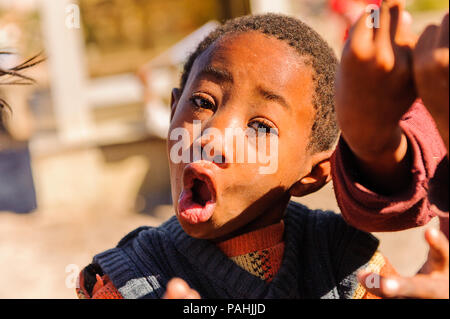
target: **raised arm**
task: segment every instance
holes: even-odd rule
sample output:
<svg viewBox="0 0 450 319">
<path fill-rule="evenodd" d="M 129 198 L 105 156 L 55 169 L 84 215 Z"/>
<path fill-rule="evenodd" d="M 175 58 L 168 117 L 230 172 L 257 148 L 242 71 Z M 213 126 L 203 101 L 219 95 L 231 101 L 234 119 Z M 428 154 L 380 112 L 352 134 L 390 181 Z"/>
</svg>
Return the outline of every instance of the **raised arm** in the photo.
<svg viewBox="0 0 450 319">
<path fill-rule="evenodd" d="M 446 149 L 433 120 L 429 113 L 416 94 L 412 69 L 412 46 L 398 43 L 406 43 L 399 34 L 408 34 L 401 27 L 401 8 L 397 1 L 391 1 L 383 4 L 379 29 L 368 28 L 366 24 L 369 14 L 362 16 L 355 26 L 344 49 L 337 79 L 336 96 L 336 108 L 338 120 L 342 131 L 342 137 L 333 156 L 333 181 L 337 200 L 344 218 L 352 225 L 366 231 L 396 231 L 423 225 L 438 213 L 441 218 L 441 229 L 448 235 L 448 186 L 448 161 Z M 434 197 L 433 203 L 440 203 L 438 210 L 430 201 L 430 197 Z"/>
</svg>

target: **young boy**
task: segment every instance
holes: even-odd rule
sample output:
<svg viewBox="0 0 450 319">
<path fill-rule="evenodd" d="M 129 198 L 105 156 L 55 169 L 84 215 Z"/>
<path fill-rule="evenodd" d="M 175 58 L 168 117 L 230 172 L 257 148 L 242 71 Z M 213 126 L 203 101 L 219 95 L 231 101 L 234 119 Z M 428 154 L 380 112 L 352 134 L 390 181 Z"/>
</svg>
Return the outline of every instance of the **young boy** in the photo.
<svg viewBox="0 0 450 319">
<path fill-rule="evenodd" d="M 177 277 L 182 279 L 203 298 L 368 298 L 372 297 L 357 281 L 357 271 L 368 268 L 384 276 L 395 272 L 377 250 L 378 241 L 372 236 L 347 225 L 340 216 L 331 212 L 314 211 L 290 201 L 290 196 L 303 196 L 318 190 L 330 180 L 330 157 L 339 134 L 334 111 L 334 80 L 337 61 L 332 51 L 316 32 L 296 19 L 272 14 L 248 16 L 229 21 L 208 36 L 186 62 L 179 89 L 172 91 L 172 110 L 168 147 L 173 201 L 176 215 L 159 227 L 141 227 L 124 237 L 116 247 L 95 256 L 93 262 L 81 272 L 77 291 L 79 298 L 163 298 L 170 279 Z M 271 174 L 261 174 L 262 163 L 236 162 L 234 155 L 239 152 L 237 145 L 224 143 L 220 138 L 202 138 L 208 129 L 214 129 L 223 134 L 229 128 L 246 131 L 245 142 L 248 150 L 255 150 L 258 155 L 267 137 L 278 142 L 278 168 Z M 189 135 L 188 149 L 191 154 L 211 147 L 215 154 L 210 159 L 182 162 L 172 160 L 173 149 L 179 142 L 172 140 L 172 132 L 181 129 Z M 196 132 L 196 123 L 201 123 L 201 132 Z"/>
</svg>

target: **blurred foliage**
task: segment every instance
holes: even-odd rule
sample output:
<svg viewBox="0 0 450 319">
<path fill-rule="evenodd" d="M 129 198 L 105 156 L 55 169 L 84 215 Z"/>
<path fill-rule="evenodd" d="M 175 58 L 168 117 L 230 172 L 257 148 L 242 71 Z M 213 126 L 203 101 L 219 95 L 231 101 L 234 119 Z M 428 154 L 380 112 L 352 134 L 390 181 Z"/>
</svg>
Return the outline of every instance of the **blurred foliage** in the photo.
<svg viewBox="0 0 450 319">
<path fill-rule="evenodd" d="M 81 13 L 86 44 L 88 52 L 88 62 L 91 76 L 98 76 L 126 72 L 135 71 L 139 65 L 144 63 L 201 26 L 211 20 L 224 20 L 231 11 L 246 11 L 235 7 L 237 2 L 245 3 L 245 1 L 202 0 L 200 1 L 182 0 L 80 0 Z M 238 12 L 242 14 L 247 12 Z"/>
<path fill-rule="evenodd" d="M 448 0 L 408 0 L 407 3 L 407 9 L 410 11 L 428 11 L 441 10 L 448 9 L 449 5 L 449 4 Z"/>
</svg>

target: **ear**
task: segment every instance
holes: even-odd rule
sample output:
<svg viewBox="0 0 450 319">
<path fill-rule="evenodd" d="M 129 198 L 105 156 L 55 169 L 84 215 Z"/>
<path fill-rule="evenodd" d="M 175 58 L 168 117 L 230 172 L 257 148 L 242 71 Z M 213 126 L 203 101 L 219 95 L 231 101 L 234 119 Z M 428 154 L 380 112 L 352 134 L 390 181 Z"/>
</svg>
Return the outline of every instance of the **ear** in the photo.
<svg viewBox="0 0 450 319">
<path fill-rule="evenodd" d="M 181 97 L 181 93 L 180 89 L 176 88 L 173 88 L 172 90 L 170 103 L 171 107 L 171 111 L 170 120 L 172 120 L 174 114 L 180 98 Z"/>
<path fill-rule="evenodd" d="M 312 163 L 316 163 L 308 174 L 300 178 L 296 183 L 292 185 L 289 191 L 291 196 L 301 197 L 315 192 L 319 190 L 331 180 L 331 163 L 330 159 L 331 155 L 331 152 L 326 152 L 321 156 L 317 154 L 318 159 Z"/>
</svg>

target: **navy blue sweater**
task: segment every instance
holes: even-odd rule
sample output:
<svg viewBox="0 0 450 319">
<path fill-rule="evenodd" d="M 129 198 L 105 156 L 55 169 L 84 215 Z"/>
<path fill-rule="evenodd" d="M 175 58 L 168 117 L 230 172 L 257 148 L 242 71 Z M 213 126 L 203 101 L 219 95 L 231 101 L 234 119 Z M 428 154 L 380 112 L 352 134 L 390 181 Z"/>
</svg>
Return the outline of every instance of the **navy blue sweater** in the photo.
<svg viewBox="0 0 450 319">
<path fill-rule="evenodd" d="M 175 276 L 183 279 L 204 298 L 351 298 L 357 286 L 356 272 L 365 267 L 378 248 L 378 240 L 370 234 L 362 232 L 346 224 L 341 216 L 329 211 L 311 210 L 299 204 L 290 201 L 284 217 L 285 229 L 285 251 L 280 269 L 272 281 L 268 283 L 241 268 L 225 255 L 211 241 L 195 239 L 186 234 L 175 217 L 170 219 L 159 227 L 140 227 L 123 238 L 116 247 L 95 256 L 94 260 L 110 278 L 124 298 L 162 298 L 167 282 Z"/>
</svg>

